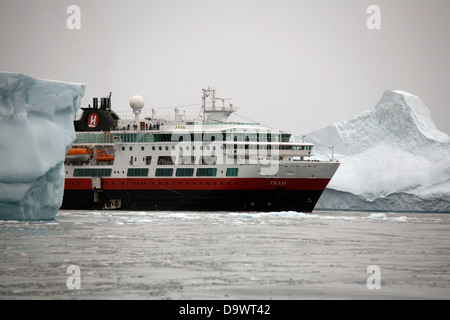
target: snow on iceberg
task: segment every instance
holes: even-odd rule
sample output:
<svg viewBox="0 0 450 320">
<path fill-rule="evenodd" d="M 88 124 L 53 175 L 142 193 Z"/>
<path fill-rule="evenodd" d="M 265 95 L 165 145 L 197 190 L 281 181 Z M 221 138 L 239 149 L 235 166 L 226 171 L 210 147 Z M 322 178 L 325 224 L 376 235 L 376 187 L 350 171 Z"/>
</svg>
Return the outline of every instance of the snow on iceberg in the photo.
<svg viewBox="0 0 450 320">
<path fill-rule="evenodd" d="M 75 134 L 73 120 L 84 94 L 85 84 L 80 84 L 38 79 L 18 73 L 8 73 L 0 72 L 0 219 L 17 220 L 34 220 L 53 219 L 61 206 L 64 187 L 64 161 L 65 155 L 75 140 Z"/>
<path fill-rule="evenodd" d="M 317 204 L 315 209 L 412 212 L 450 212 L 450 137 L 437 129 L 426 106 L 417 96 L 399 90 L 395 91 L 386 91 L 377 105 L 363 112 L 352 119 L 305 134 L 305 139 L 316 144 L 315 151 L 317 158 L 330 158 L 330 147 L 334 145 L 334 156 L 340 161 L 341 165 Z M 299 135 L 294 138 L 299 141 L 303 135 Z"/>
</svg>

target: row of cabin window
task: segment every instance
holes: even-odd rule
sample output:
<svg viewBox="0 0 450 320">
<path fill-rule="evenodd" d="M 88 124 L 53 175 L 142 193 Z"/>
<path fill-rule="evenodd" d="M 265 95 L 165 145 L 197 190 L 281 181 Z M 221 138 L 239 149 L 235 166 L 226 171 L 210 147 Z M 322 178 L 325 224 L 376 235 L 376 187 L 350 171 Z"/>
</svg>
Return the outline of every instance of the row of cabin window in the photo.
<svg viewBox="0 0 450 320">
<path fill-rule="evenodd" d="M 158 159 L 157 164 L 160 165 L 175 165 L 172 156 L 159 156 Z M 177 164 L 195 164 L 195 157 L 191 156 L 188 156 L 184 157 L 179 157 L 178 161 L 179 163 Z M 201 163 L 205 163 L 212 164 L 215 158 L 216 157 L 202 157 L 200 160 Z M 146 156 L 142 158 L 145 164 L 146 165 L 150 165 L 152 160 L 152 156 Z M 129 165 L 133 165 L 135 161 L 136 163 L 137 161 L 137 157 L 130 156 Z"/>
<path fill-rule="evenodd" d="M 165 151 L 169 151 L 170 149 L 170 147 L 168 146 L 164 146 Z M 161 151 L 163 150 L 163 146 L 158 146 L 158 150 Z M 185 146 L 185 150 L 190 150 L 190 146 Z M 152 146 L 152 151 L 155 151 L 156 150 L 156 146 Z M 206 146 L 205 149 L 207 150 L 211 150 L 210 146 Z M 129 150 L 131 151 L 133 150 L 133 146 L 129 146 Z M 176 146 L 172 146 L 171 148 L 172 150 L 176 150 Z M 146 147 L 142 146 L 141 146 L 141 150 L 144 151 Z M 192 146 L 192 150 L 196 150 L 196 146 Z M 199 146 L 199 150 L 203 150 L 203 146 Z M 123 145 L 122 147 L 122 151 L 125 151 L 125 147 Z M 179 150 L 183 150 L 183 147 L 181 146 L 180 145 Z M 212 147 L 213 149 L 212 150 L 216 150 L 216 146 L 214 146 Z M 220 149 L 223 150 L 223 145 L 222 146 L 221 144 Z"/>
<path fill-rule="evenodd" d="M 245 145 L 245 149 L 269 149 L 292 150 L 312 150 L 312 146 L 294 146 L 290 145 L 286 146 L 282 145 L 281 146 L 277 145 Z M 168 151 L 170 150 L 170 146 L 164 146 L 164 150 Z M 161 151 L 163 150 L 163 146 L 158 146 L 158 150 Z M 184 146 L 185 150 L 190 150 L 190 146 Z M 156 151 L 156 146 L 152 146 L 152 151 Z M 132 151 L 134 147 L 130 146 L 129 145 L 129 150 Z M 141 145 L 141 150 L 144 151 L 146 147 L 142 146 Z M 210 150 L 211 146 L 206 146 L 206 150 Z M 174 146 L 172 146 L 171 150 L 175 150 L 177 148 Z M 222 144 L 219 149 L 223 150 L 224 146 Z M 183 146 L 179 146 L 179 150 L 183 150 Z M 196 146 L 192 146 L 192 150 L 196 150 Z M 203 150 L 203 146 L 199 146 L 199 150 Z M 239 144 L 239 148 L 244 148 L 244 146 Z M 123 146 L 121 151 L 125 151 L 125 147 Z M 212 150 L 216 150 L 216 148 L 214 145 Z M 234 149 L 238 148 L 234 145 Z"/>
<path fill-rule="evenodd" d="M 92 177 L 111 176 L 112 169 L 74 169 L 74 177 Z M 198 168 L 196 172 L 196 177 L 215 177 L 217 174 L 217 168 Z M 132 177 L 137 177 L 148 176 L 149 170 L 148 168 L 129 168 L 127 172 L 127 176 Z M 175 176 L 180 177 L 190 177 L 194 175 L 194 168 L 177 168 L 176 171 Z M 160 177 L 172 177 L 174 169 L 172 168 L 157 168 L 155 172 L 155 176 Z M 226 176 L 230 177 L 238 176 L 238 168 L 227 168 Z"/>
<path fill-rule="evenodd" d="M 154 134 L 154 140 L 158 142 L 173 142 L 175 138 L 176 140 L 181 141 L 185 140 L 186 136 L 186 140 L 195 141 L 215 141 L 219 139 L 223 141 L 246 141 L 277 142 L 275 141 L 289 142 L 291 135 L 289 134 L 282 134 L 260 133 L 262 134 L 256 133 L 237 133 L 231 135 L 225 132 L 218 133 L 207 133 L 202 135 L 191 133 L 184 133 L 177 135 L 173 136 L 172 134 Z"/>
<path fill-rule="evenodd" d="M 217 168 L 198 168 L 196 174 L 197 177 L 215 177 L 217 174 Z M 175 176 L 180 177 L 189 177 L 193 176 L 194 170 L 193 168 L 177 168 Z M 165 177 L 169 177 L 173 176 L 173 168 L 158 168 L 155 172 L 155 176 L 159 177 L 163 176 Z M 227 176 L 235 176 L 231 174 L 236 174 L 237 176 L 237 172 L 235 173 L 231 171 L 230 172 L 228 167 L 227 172 Z"/>
</svg>

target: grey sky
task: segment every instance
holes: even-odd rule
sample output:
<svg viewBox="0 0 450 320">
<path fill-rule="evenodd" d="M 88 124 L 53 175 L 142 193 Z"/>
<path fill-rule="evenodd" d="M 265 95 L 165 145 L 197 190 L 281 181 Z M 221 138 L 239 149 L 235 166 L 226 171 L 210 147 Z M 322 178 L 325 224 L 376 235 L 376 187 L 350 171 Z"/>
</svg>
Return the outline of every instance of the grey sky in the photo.
<svg viewBox="0 0 450 320">
<path fill-rule="evenodd" d="M 121 112 L 130 110 L 128 103 L 132 95 L 139 94 L 146 99 L 145 109 L 201 103 L 201 88 L 214 85 L 220 97 L 233 98 L 232 102 L 239 107 L 239 114 L 270 126 L 294 133 L 304 133 L 347 119 L 376 104 L 386 89 L 399 89 L 419 96 L 429 108 L 433 119 L 440 130 L 450 134 L 450 59 L 450 0 L 339 0 L 269 0 L 155 0 L 149 1 L 77 0 L 0 0 L 0 70 L 23 73 L 42 78 L 85 83 L 87 87 L 82 105 L 89 105 L 94 97 L 106 96 L 112 90 L 114 110 Z M 68 5 L 77 4 L 81 10 L 81 30 L 69 30 L 66 25 Z M 369 30 L 366 25 L 369 15 L 366 10 L 371 3 L 381 7 L 381 30 Z M 198 109 L 187 109 L 187 114 L 197 114 Z M 168 114 L 163 108 L 159 113 Z"/>
</svg>

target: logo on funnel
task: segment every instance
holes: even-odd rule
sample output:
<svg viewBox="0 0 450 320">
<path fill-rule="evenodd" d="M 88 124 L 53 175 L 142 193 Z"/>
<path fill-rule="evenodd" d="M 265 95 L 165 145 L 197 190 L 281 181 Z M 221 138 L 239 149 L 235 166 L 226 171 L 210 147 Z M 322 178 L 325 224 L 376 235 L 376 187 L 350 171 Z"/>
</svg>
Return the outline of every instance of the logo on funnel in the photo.
<svg viewBox="0 0 450 320">
<path fill-rule="evenodd" d="M 97 126 L 98 122 L 98 115 L 95 113 L 93 113 L 89 116 L 88 121 L 88 127 L 91 128 L 95 128 Z"/>
</svg>

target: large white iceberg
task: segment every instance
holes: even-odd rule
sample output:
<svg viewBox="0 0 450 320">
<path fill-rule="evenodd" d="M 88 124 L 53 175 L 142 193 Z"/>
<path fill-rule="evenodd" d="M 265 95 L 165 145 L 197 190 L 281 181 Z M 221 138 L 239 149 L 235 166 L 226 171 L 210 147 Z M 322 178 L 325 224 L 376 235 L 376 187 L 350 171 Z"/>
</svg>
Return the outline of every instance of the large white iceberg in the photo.
<svg viewBox="0 0 450 320">
<path fill-rule="evenodd" d="M 330 146 L 334 146 L 334 155 L 341 165 L 317 204 L 315 209 L 409 212 L 450 212 L 450 137 L 437 129 L 426 106 L 417 96 L 401 91 L 386 91 L 377 105 L 349 120 L 306 134 L 305 139 L 316 144 L 316 158 L 331 158 Z M 303 135 L 297 135 L 296 139 L 301 139 Z"/>
<path fill-rule="evenodd" d="M 85 85 L 81 84 L 39 79 L 16 73 L 0 73 L 0 219 L 30 220 L 53 219 L 61 206 L 64 188 L 64 161 L 65 155 L 75 141 L 75 134 L 73 122 L 75 115 L 79 108 L 85 89 Z"/>
</svg>

